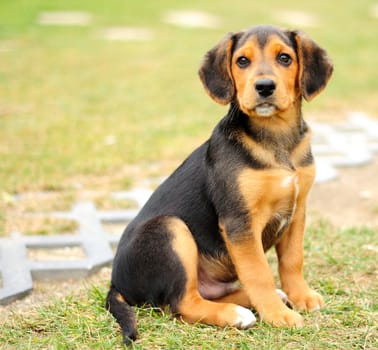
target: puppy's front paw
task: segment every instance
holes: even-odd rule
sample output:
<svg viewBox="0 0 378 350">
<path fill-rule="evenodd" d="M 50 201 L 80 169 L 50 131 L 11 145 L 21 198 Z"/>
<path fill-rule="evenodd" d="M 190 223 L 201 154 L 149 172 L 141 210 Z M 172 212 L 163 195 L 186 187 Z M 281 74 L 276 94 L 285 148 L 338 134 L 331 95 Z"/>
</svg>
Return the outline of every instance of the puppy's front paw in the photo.
<svg viewBox="0 0 378 350">
<path fill-rule="evenodd" d="M 322 296 L 318 293 L 312 289 L 308 289 L 307 291 L 300 294 L 289 295 L 289 299 L 290 301 L 297 309 L 311 311 L 318 310 L 324 306 L 324 302 Z"/>
<path fill-rule="evenodd" d="M 283 327 L 285 326 L 301 328 L 304 324 L 303 318 L 296 312 L 290 309 L 285 306 L 285 307 L 279 309 L 272 312 L 266 313 L 261 313 L 260 315 L 263 320 L 270 323 L 275 326 L 279 327 Z"/>
<path fill-rule="evenodd" d="M 245 329 L 251 327 L 255 324 L 256 320 L 256 318 L 253 313 L 249 310 L 243 307 L 238 305 L 235 309 L 237 316 L 233 324 L 234 327 L 241 329 Z"/>
</svg>

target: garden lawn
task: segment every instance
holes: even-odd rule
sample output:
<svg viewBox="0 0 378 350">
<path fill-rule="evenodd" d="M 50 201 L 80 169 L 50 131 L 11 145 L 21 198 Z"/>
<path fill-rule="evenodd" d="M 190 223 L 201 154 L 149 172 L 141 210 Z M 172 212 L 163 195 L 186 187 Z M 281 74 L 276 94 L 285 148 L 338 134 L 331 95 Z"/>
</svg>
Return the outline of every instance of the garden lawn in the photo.
<svg viewBox="0 0 378 350">
<path fill-rule="evenodd" d="M 195 147 L 207 139 L 216 123 L 226 112 L 226 107 L 217 106 L 205 93 L 197 76 L 197 70 L 204 54 L 229 31 L 236 31 L 260 23 L 267 23 L 303 29 L 316 41 L 328 51 L 334 62 L 335 74 L 325 92 L 305 107 L 307 112 L 322 112 L 325 118 L 334 119 L 345 111 L 354 110 L 375 114 L 378 108 L 378 84 L 376 72 L 378 19 L 371 14 L 375 1 L 368 0 L 335 2 L 324 0 L 308 2 L 269 0 L 262 2 L 234 0 L 231 5 L 228 0 L 211 1 L 187 0 L 182 1 L 164 0 L 158 2 L 113 0 L 108 1 L 92 0 L 53 2 L 46 0 L 23 1 L 2 0 L 0 8 L 0 192 L 16 193 L 28 190 L 72 190 L 72 178 L 120 174 L 125 168 L 124 177 L 129 176 L 127 166 L 144 162 L 180 161 Z M 220 19 L 220 27 L 215 29 L 177 27 L 162 21 L 167 10 L 193 9 L 207 12 Z M 40 25 L 37 20 L 43 11 L 81 10 L 92 15 L 88 26 Z M 121 26 L 143 28 L 151 31 L 153 40 L 109 41 L 102 38 L 103 29 Z M 300 11 L 314 19 L 314 26 L 307 27 L 289 23 L 287 11 Z M 122 187 L 125 183 L 114 178 L 115 187 Z"/>
<path fill-rule="evenodd" d="M 232 328 L 223 329 L 204 325 L 188 325 L 172 317 L 169 311 L 146 307 L 137 309 L 139 336 L 131 348 L 138 349 L 225 349 L 263 349 L 276 350 L 288 349 L 337 350 L 378 349 L 378 284 L 376 266 L 376 252 L 370 249 L 374 242 L 374 232 L 366 228 L 338 230 L 323 221 L 318 221 L 309 228 L 305 243 L 306 255 L 306 272 L 308 280 L 325 298 L 326 306 L 323 310 L 305 314 L 305 327 L 300 329 L 274 328 L 264 323 L 259 322 L 251 329 L 242 331 Z M 105 298 L 107 291 L 107 282 L 81 288 L 80 292 L 62 299 L 57 299 L 43 306 L 31 308 L 29 312 L 16 313 L 4 324 L 0 326 L 0 339 L 1 349 L 122 349 L 121 333 L 118 324 L 104 309 Z M 271 252 L 268 259 L 273 266 L 275 259 Z"/>
</svg>

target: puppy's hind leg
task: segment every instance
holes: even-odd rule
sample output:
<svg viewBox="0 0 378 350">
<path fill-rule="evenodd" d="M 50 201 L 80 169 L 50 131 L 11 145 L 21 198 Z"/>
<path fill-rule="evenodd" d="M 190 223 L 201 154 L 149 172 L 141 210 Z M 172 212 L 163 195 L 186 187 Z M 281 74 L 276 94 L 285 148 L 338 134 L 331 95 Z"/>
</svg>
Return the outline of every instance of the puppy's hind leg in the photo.
<svg viewBox="0 0 378 350">
<path fill-rule="evenodd" d="M 177 218 L 172 218 L 168 227 L 173 235 L 172 248 L 177 255 L 184 268 L 186 275 L 186 282 L 184 292 L 177 304 L 176 310 L 186 322 L 193 323 L 199 322 L 222 327 L 231 326 L 243 329 L 250 327 L 256 322 L 256 318 L 250 310 L 239 305 L 226 302 L 217 302 L 204 299 L 200 294 L 198 288 L 198 249 L 193 237 L 185 223 Z"/>
<path fill-rule="evenodd" d="M 137 336 L 135 315 L 132 306 L 150 305 L 155 306 L 165 306 L 170 305 L 173 310 L 185 289 L 185 272 L 179 259 L 172 249 L 173 234 L 169 228 L 170 216 L 159 216 L 151 219 L 136 227 L 129 236 L 123 238 L 119 244 L 115 258 L 113 262 L 112 281 L 111 287 L 106 300 L 106 307 L 115 318 L 121 327 L 125 345 L 131 343 Z"/>
</svg>

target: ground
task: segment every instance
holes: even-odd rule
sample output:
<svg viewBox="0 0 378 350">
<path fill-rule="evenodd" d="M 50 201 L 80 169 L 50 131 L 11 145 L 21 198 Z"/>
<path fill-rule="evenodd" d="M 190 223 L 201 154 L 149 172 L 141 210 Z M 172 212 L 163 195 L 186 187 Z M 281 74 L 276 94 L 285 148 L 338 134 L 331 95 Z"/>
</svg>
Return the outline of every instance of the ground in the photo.
<svg viewBox="0 0 378 350">
<path fill-rule="evenodd" d="M 340 169 L 340 175 L 338 179 L 333 181 L 317 184 L 313 188 L 309 200 L 309 205 L 310 219 L 316 215 L 322 216 L 325 219 L 330 220 L 332 224 L 338 227 L 351 226 L 361 226 L 378 227 L 378 183 L 377 179 L 378 169 L 378 159 L 375 159 L 372 163 L 362 167 L 344 168 Z"/>
<path fill-rule="evenodd" d="M 376 181 L 376 175 L 378 172 L 378 158 L 375 161 L 363 167 L 339 169 L 339 178 L 336 180 L 314 185 L 309 199 L 308 216 L 309 223 L 323 218 L 330 221 L 332 225 L 342 228 L 351 226 L 362 227 L 360 226 L 378 227 L 378 181 Z M 33 282 L 34 287 L 33 291 L 30 295 L 7 306 L 3 307 L 0 306 L 0 322 L 10 317 L 13 312 L 22 312 L 28 310 L 34 305 L 42 304 L 48 302 L 53 297 L 62 297 L 69 294 L 76 293 L 80 293 L 80 290 L 90 285 L 110 280 L 111 268 L 105 267 L 95 274 L 83 280 L 69 280 L 58 282 L 49 281 L 45 282 L 37 281 Z M 378 252 L 378 245 L 374 245 L 368 248 Z"/>
</svg>

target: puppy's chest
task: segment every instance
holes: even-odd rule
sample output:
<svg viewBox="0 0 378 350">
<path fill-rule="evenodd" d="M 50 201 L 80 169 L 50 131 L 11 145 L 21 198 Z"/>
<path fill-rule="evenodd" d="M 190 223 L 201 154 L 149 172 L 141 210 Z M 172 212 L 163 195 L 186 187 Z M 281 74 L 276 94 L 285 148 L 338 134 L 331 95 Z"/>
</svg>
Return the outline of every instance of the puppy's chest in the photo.
<svg viewBox="0 0 378 350">
<path fill-rule="evenodd" d="M 268 221 L 263 231 L 262 238 L 264 250 L 266 250 L 276 243 L 292 220 L 297 207 L 297 203 L 299 192 L 299 183 L 297 174 L 296 173 L 277 178 L 278 183 L 273 185 L 276 189 L 276 193 L 271 193 L 271 199 L 267 198 L 266 200 L 268 203 L 272 200 L 271 204 L 267 204 L 267 207 L 270 208 L 270 213 Z M 263 198 L 262 202 L 264 202 Z"/>
<path fill-rule="evenodd" d="M 266 169 L 261 171 L 251 170 L 246 170 L 239 176 L 239 187 L 245 207 L 246 207 L 251 225 L 260 225 L 259 229 L 262 229 L 262 237 L 264 249 L 269 249 L 280 237 L 287 227 L 291 222 L 297 207 L 298 196 L 300 192 L 299 177 L 295 170 L 291 171 L 286 169 Z"/>
</svg>

